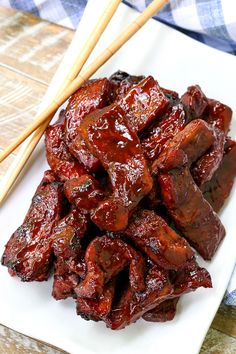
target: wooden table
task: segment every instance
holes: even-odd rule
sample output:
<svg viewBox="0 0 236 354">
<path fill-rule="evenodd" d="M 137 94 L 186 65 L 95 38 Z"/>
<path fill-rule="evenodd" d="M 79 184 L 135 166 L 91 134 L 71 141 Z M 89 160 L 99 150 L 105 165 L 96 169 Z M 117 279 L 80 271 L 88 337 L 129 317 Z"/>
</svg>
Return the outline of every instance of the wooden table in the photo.
<svg viewBox="0 0 236 354">
<path fill-rule="evenodd" d="M 39 104 L 56 69 L 73 36 L 73 31 L 49 23 L 41 20 L 31 15 L 0 7 L 0 80 L 1 84 L 0 91 L 0 127 L 1 131 L 0 140 L 0 149 L 6 147 L 29 122 L 33 119 Z M 236 353 L 236 309 L 221 305 L 209 330 L 202 347 L 201 354 L 231 354 Z M 0 325 L 0 353 L 8 354 L 37 353 L 64 353 L 61 350 L 35 340 Z M 14 158 L 15 154 L 14 152 L 5 162 L 0 165 L 0 178 L 2 177 Z"/>
</svg>

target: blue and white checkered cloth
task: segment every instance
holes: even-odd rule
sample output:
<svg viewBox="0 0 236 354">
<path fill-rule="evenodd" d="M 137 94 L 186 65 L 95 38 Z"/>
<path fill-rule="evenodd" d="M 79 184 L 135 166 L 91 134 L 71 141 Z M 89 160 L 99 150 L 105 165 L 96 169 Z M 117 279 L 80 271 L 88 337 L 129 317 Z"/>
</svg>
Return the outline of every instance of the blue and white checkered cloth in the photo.
<svg viewBox="0 0 236 354">
<path fill-rule="evenodd" d="M 208 45 L 230 53 L 236 55 L 236 0 L 171 0 L 154 18 L 173 27 L 198 40 Z M 13 7 L 17 9 L 33 13 L 33 14 L 42 18 L 69 28 L 76 29 L 88 0 L 0 0 L 0 5 Z M 141 11 L 152 1 L 150 0 L 123 0 L 126 4 Z"/>
<path fill-rule="evenodd" d="M 154 18 L 181 31 L 182 32 L 206 44 L 226 52 L 236 55 L 236 0 L 171 0 Z M 32 13 L 37 16 L 60 25 L 74 29 L 76 28 L 83 14 L 84 9 L 88 0 L 0 0 L 0 5 L 4 6 L 13 7 L 17 9 Z M 230 305 L 236 306 L 236 266 L 224 298 L 224 303 Z M 142 12 L 151 2 L 151 0 L 123 0 L 124 3 Z"/>
</svg>

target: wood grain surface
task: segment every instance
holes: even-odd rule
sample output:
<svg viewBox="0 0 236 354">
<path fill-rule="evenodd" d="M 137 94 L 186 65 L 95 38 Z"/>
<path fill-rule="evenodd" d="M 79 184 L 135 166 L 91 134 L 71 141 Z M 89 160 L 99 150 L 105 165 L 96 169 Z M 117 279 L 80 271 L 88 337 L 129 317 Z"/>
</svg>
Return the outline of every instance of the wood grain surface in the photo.
<svg viewBox="0 0 236 354">
<path fill-rule="evenodd" d="M 0 150 L 7 146 L 16 136 L 33 118 L 39 104 L 56 69 L 73 36 L 73 32 L 62 27 L 41 20 L 31 15 L 0 7 L 0 109 Z M 222 304 L 219 309 L 209 330 L 202 347 L 200 354 L 231 354 L 236 353 L 236 309 Z M 41 353 L 53 354 L 66 353 L 61 350 L 18 333 L 0 324 L 0 353 L 9 354 L 18 354 L 27 353 L 32 354 Z M 2 177 L 14 158 L 14 153 L 0 165 L 0 178 Z"/>
</svg>

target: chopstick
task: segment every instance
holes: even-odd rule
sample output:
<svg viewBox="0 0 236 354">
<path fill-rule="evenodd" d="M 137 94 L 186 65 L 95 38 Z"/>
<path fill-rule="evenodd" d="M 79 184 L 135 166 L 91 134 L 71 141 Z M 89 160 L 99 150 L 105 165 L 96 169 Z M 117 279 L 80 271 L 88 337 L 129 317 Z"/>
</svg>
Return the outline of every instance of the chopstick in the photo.
<svg viewBox="0 0 236 354">
<path fill-rule="evenodd" d="M 69 71 L 64 73 L 63 81 L 61 86 L 55 94 L 57 96 L 74 80 L 81 70 L 84 64 L 88 58 L 110 21 L 122 0 L 111 0 L 100 17 L 97 23 L 93 29 L 88 39 L 79 54 L 80 55 L 76 55 L 70 68 Z M 29 141 L 25 147 L 23 151 L 20 152 L 20 156 L 15 158 L 17 159 L 16 164 L 15 163 L 12 171 L 8 177 L 5 183 L 2 187 L 0 191 L 0 203 L 4 200 L 10 189 L 16 180 L 22 169 L 34 150 L 39 141 L 48 125 L 54 115 L 50 115 L 44 123 L 37 128 L 29 139 Z"/>
<path fill-rule="evenodd" d="M 13 151 L 35 130 L 50 116 L 55 113 L 58 108 L 87 80 L 109 59 L 148 21 L 164 4 L 168 2 L 167 0 L 154 0 L 132 23 L 127 26 L 125 30 L 120 33 L 116 38 L 86 69 L 82 71 L 82 74 L 79 74 L 61 94 L 53 100 L 51 104 L 46 107 L 42 112 L 37 115 L 35 120 L 19 135 L 17 139 L 8 146 L 0 155 L 0 162 L 2 161 Z"/>
</svg>

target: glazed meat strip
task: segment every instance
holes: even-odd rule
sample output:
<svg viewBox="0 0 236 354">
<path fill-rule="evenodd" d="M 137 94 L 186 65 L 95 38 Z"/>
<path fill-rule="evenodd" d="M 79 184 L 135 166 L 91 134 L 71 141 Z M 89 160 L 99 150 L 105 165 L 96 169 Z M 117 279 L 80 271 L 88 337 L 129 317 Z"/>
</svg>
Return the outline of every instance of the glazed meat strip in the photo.
<svg viewBox="0 0 236 354">
<path fill-rule="evenodd" d="M 208 99 L 208 103 L 206 112 L 205 119 L 207 122 L 222 131 L 226 134 L 228 133 L 229 128 L 232 118 L 232 112 L 231 108 L 224 104 L 218 101 L 212 99 Z"/>
<path fill-rule="evenodd" d="M 196 261 L 197 260 L 193 259 L 188 262 L 187 262 L 185 267 L 182 269 L 176 272 L 175 276 L 172 279 L 172 283 L 174 286 L 174 291 L 172 296 L 175 297 L 180 297 L 179 296 L 187 293 L 192 292 L 199 288 L 199 287 L 210 288 L 212 287 L 212 283 L 210 275 L 208 271 L 204 268 L 199 266 Z"/>
<path fill-rule="evenodd" d="M 156 124 L 147 132 L 147 136 L 142 140 L 142 148 L 144 155 L 147 160 L 151 162 L 155 160 L 160 154 L 164 150 L 171 144 L 174 138 L 173 147 L 176 148 L 175 145 L 181 145 L 186 139 L 186 132 L 188 135 L 190 130 L 197 131 L 202 128 L 203 134 L 207 135 L 209 139 L 213 141 L 213 133 L 209 132 L 208 128 L 204 126 L 206 124 L 201 122 L 197 121 L 191 124 L 185 133 L 177 134 L 184 129 L 186 124 L 185 113 L 181 104 L 171 107 L 161 120 L 161 121 Z M 154 183 L 152 188 L 149 194 L 145 197 L 144 202 L 145 207 L 149 209 L 155 209 L 161 205 L 161 197 L 159 185 Z M 203 148 L 205 150 L 204 145 Z"/>
<path fill-rule="evenodd" d="M 215 140 L 213 144 L 207 152 L 199 159 L 198 160 L 191 169 L 191 173 L 197 185 L 201 188 L 202 185 L 207 182 L 210 181 L 213 176 L 215 172 L 218 168 L 220 164 L 223 157 L 224 150 L 225 136 L 223 132 L 217 128 L 215 128 L 214 131 L 215 136 Z"/>
<path fill-rule="evenodd" d="M 191 86 L 185 94 L 181 98 L 182 104 L 176 104 L 165 114 L 163 118 L 148 131 L 142 142 L 142 146 L 145 158 L 152 161 L 156 159 L 165 148 L 168 141 L 181 131 L 190 120 L 200 117 L 208 122 L 214 128 L 216 137 L 214 143 L 208 152 L 203 156 L 194 169 L 194 178 L 199 186 L 211 179 L 211 178 L 218 167 L 223 154 L 224 136 L 221 132 L 222 131 L 226 133 L 228 130 L 232 115 L 231 109 L 227 106 L 215 100 L 207 99 L 199 86 Z"/>
<path fill-rule="evenodd" d="M 160 189 L 159 185 L 157 183 L 153 183 L 153 185 L 151 191 L 145 196 L 141 202 L 141 206 L 146 209 L 153 210 L 155 210 L 162 205 L 162 203 Z"/>
<path fill-rule="evenodd" d="M 135 132 L 140 133 L 150 125 L 156 118 L 161 116 L 165 112 L 169 105 L 169 101 L 162 90 L 152 76 L 149 76 L 141 81 L 135 86 L 131 88 L 123 98 L 117 101 L 119 106 L 123 109 L 128 120 L 130 125 Z"/>
<path fill-rule="evenodd" d="M 206 182 L 210 180 L 217 169 L 218 168 L 223 155 L 224 139 L 224 134 L 227 134 L 232 117 L 232 110 L 227 106 L 218 101 L 206 98 L 200 87 L 197 85 L 189 87 L 186 93 L 181 97 L 181 101 L 183 104 L 187 115 L 190 119 L 201 118 L 210 124 L 214 128 L 216 137 L 215 141 L 209 151 L 203 156 L 201 158 L 193 168 L 192 173 L 197 184 L 200 187 Z"/>
<path fill-rule="evenodd" d="M 92 221 L 101 229 L 111 231 L 121 231 L 127 226 L 129 214 L 137 205 L 142 198 L 152 189 L 152 180 L 145 160 L 141 150 L 140 142 L 135 132 L 132 131 L 121 108 L 114 104 L 104 109 L 96 111 L 86 117 L 81 125 L 80 130 L 83 137 L 94 155 L 102 162 L 103 166 L 108 173 L 113 190 L 112 194 L 98 205 L 91 214 Z"/>
<path fill-rule="evenodd" d="M 65 137 L 68 145 L 74 140 L 77 134 L 77 129 L 80 125 L 86 115 L 97 109 L 102 108 L 110 104 L 110 98 L 112 87 L 110 81 L 106 78 L 101 79 L 93 80 L 88 81 L 73 94 L 70 99 L 65 113 L 66 117 L 65 128 Z"/>
<path fill-rule="evenodd" d="M 213 176 L 211 180 L 203 184 L 201 188 L 205 199 L 210 203 L 215 212 L 219 212 L 223 205 L 225 201 L 228 197 L 233 186 L 234 180 L 236 176 L 236 142 L 227 137 L 225 145 L 223 158 L 221 162 L 220 166 Z"/>
<path fill-rule="evenodd" d="M 175 273 L 175 275 L 171 277 L 171 283 L 173 284 L 174 290 L 169 299 L 165 300 L 166 301 L 160 303 L 157 307 L 152 310 L 147 312 L 142 316 L 146 321 L 157 322 L 163 322 L 172 320 L 175 316 L 177 304 L 180 296 L 187 293 L 197 290 L 199 287 L 210 288 L 212 287 L 212 284 L 210 275 L 206 269 L 200 267 L 194 259 L 193 259 L 186 263 L 184 268 Z"/>
<path fill-rule="evenodd" d="M 161 121 L 156 123 L 146 134 L 146 135 L 142 141 L 142 145 L 145 158 L 151 161 L 154 161 L 166 147 L 169 141 L 175 137 L 179 132 L 183 130 L 187 123 L 196 118 L 204 117 L 204 113 L 207 107 L 207 99 L 201 90 L 199 86 L 191 86 L 185 94 L 181 98 L 181 103 L 178 102 L 178 96 L 174 95 L 172 99 L 174 103 L 172 107 L 165 114 L 162 118 Z M 166 93 L 168 97 L 168 90 Z"/>
<path fill-rule="evenodd" d="M 114 296 L 115 288 L 115 281 L 111 281 L 104 286 L 102 294 L 96 299 L 86 298 L 82 298 L 78 297 L 76 300 L 76 306 L 77 314 L 81 316 L 83 318 L 87 320 L 99 321 L 100 320 L 104 319 L 110 313 Z"/>
<path fill-rule="evenodd" d="M 208 202 L 204 198 L 201 192 L 195 183 L 190 173 L 188 165 L 189 164 L 187 156 L 182 150 L 170 150 L 165 157 L 165 163 L 161 162 L 157 178 L 158 183 L 160 184 L 162 199 L 169 213 L 173 219 L 177 227 L 183 234 L 189 242 L 200 254 L 204 259 L 209 260 L 212 258 L 225 235 L 225 230 L 218 217 Z"/>
<path fill-rule="evenodd" d="M 190 174 L 189 167 L 195 161 L 209 149 L 214 141 L 214 131 L 203 121 L 198 119 L 191 122 L 174 138 L 169 143 L 167 147 L 152 166 L 153 172 L 158 174 L 157 179 L 160 185 L 162 199 L 176 225 L 188 240 L 193 247 L 202 255 L 204 259 L 211 259 L 219 245 L 225 234 L 225 231 L 218 217 L 214 212 L 209 204 L 205 200 Z"/>
<path fill-rule="evenodd" d="M 205 120 L 213 127 L 216 139 L 214 143 L 207 153 L 197 161 L 191 172 L 193 176 L 195 181 L 200 188 L 205 183 L 211 180 L 212 177 L 219 166 L 223 156 L 225 139 L 225 135 L 228 131 L 232 116 L 232 110 L 227 106 L 219 102 L 214 100 L 208 99 L 208 105 L 205 114 Z"/>
<path fill-rule="evenodd" d="M 129 89 L 144 78 L 141 76 L 132 76 L 124 72 L 118 71 L 111 76 L 109 80 L 105 79 L 91 81 L 86 86 L 79 89 L 72 97 L 68 105 L 66 113 L 67 117 L 66 123 L 66 138 L 70 151 L 84 166 L 89 173 L 95 173 L 101 170 L 102 165 L 98 159 L 94 156 L 92 154 L 83 138 L 80 135 L 77 130 L 85 116 L 96 109 L 105 107 L 116 99 L 121 99 L 126 94 Z"/>
<path fill-rule="evenodd" d="M 140 81 L 144 79 L 144 76 L 137 76 L 131 75 L 125 72 L 118 70 L 118 71 L 111 75 L 109 79 L 112 85 L 112 92 L 111 94 L 112 98 L 112 102 L 113 102 L 120 99 L 124 97 L 131 87 L 132 87 L 140 82 Z"/>
<path fill-rule="evenodd" d="M 147 134 L 147 137 L 142 140 L 142 147 L 144 155 L 147 160 L 154 161 L 165 148 L 166 147 L 166 143 L 182 130 L 183 130 L 186 124 L 185 115 L 182 103 L 172 107 L 157 124 L 155 124 Z"/>
<path fill-rule="evenodd" d="M 79 163 L 71 154 L 65 142 L 65 137 L 64 128 L 65 124 L 64 119 L 64 113 L 60 115 L 59 120 L 55 124 L 48 126 L 45 133 L 46 157 L 49 165 L 52 170 L 61 181 L 65 181 L 71 178 L 75 178 L 87 173 L 82 164 Z"/>
<path fill-rule="evenodd" d="M 164 322 L 173 320 L 175 316 L 177 308 L 177 304 L 179 300 L 179 296 L 175 298 L 166 300 L 162 302 L 156 307 L 152 310 L 146 312 L 142 317 L 145 321 L 152 322 Z"/>
<path fill-rule="evenodd" d="M 128 227 L 125 231 L 125 235 L 134 242 L 136 246 L 152 260 L 156 264 L 165 269 L 172 269 L 176 270 L 184 267 L 185 263 L 193 257 L 194 253 L 184 238 L 180 236 L 172 229 L 168 225 L 163 219 L 152 211 L 148 210 L 139 210 L 133 217 Z"/>
<path fill-rule="evenodd" d="M 136 292 L 129 286 L 123 293 L 119 301 L 114 306 L 112 310 L 109 315 L 105 318 L 105 322 L 108 327 L 114 330 L 122 329 L 128 325 L 137 321 L 145 313 L 150 310 L 154 308 L 160 303 L 169 297 L 173 292 L 173 287 L 170 282 L 168 275 L 168 271 L 160 269 L 155 265 L 151 265 L 148 270 L 145 281 L 145 290 L 142 292 Z"/>
<path fill-rule="evenodd" d="M 194 85 L 196 86 L 192 86 L 188 87 L 187 92 L 183 94 L 180 100 L 184 107 L 187 116 L 187 120 L 189 121 L 193 119 L 202 118 L 205 112 L 208 105 L 208 100 L 204 93 L 202 91 L 199 85 Z"/>
<path fill-rule="evenodd" d="M 127 75 L 119 72 L 115 76 L 111 77 L 110 85 L 114 88 L 109 90 L 113 93 L 113 99 L 116 99 L 119 106 L 123 109 L 131 127 L 135 132 L 139 133 L 145 129 L 149 125 L 166 110 L 169 104 L 169 100 L 163 92 L 155 80 L 150 76 L 146 78 L 132 76 L 128 76 L 122 80 L 119 79 Z M 84 140 L 77 128 L 79 127 L 84 117 L 84 114 L 83 117 L 77 120 L 75 133 L 74 134 L 74 140 L 70 139 L 72 141 L 70 145 L 70 151 L 78 160 L 82 162 L 89 173 L 97 172 L 101 167 L 99 160 L 94 157 L 89 148 L 89 144 Z M 67 111 L 69 112 L 74 109 L 69 105 Z M 103 108 L 105 105 L 98 107 L 96 108 Z M 89 112 L 94 111 L 95 107 Z"/>
<path fill-rule="evenodd" d="M 69 180 L 64 183 L 64 192 L 66 196 L 70 203 L 75 205 L 78 209 L 82 209 L 88 212 L 97 206 L 104 198 L 104 193 L 101 189 L 100 185 L 96 179 L 89 175 L 83 175 L 78 178 L 74 178 Z"/>
<path fill-rule="evenodd" d="M 51 234 L 56 222 L 60 219 L 62 212 L 63 190 L 62 183 L 58 182 L 52 171 L 45 171 L 43 179 L 36 191 L 30 207 L 23 223 L 13 234 L 5 247 L 5 250 L 2 257 L 2 265 L 6 266 L 14 272 L 24 281 L 42 281 L 47 279 L 49 275 L 49 271 L 52 263 L 52 241 Z"/>
<path fill-rule="evenodd" d="M 104 289 L 104 285 L 112 279 L 124 269 L 129 266 L 129 277 L 131 288 L 137 291 L 142 291 L 144 288 L 144 271 L 145 263 L 140 253 L 136 251 L 130 246 L 119 238 L 113 238 L 109 236 L 102 236 L 94 239 L 89 245 L 86 250 L 85 259 L 87 271 L 85 279 L 79 284 L 75 290 L 77 297 L 88 298 L 95 298 L 101 295 Z"/>
<path fill-rule="evenodd" d="M 80 240 L 83 238 L 87 230 L 87 224 L 88 222 L 87 217 L 74 208 L 61 220 L 57 224 L 53 231 L 52 237 L 53 241 L 53 251 L 56 258 L 54 265 L 54 278 L 52 295 L 57 300 L 64 299 L 68 297 L 74 296 L 74 289 L 78 284 L 85 271 L 82 260 L 84 256 L 84 252 L 81 246 Z"/>
<path fill-rule="evenodd" d="M 153 162 L 152 169 L 155 175 L 155 170 L 158 170 L 158 166 L 165 165 L 166 161 L 171 151 L 175 151 L 182 150 L 186 155 L 188 162 L 188 166 L 191 166 L 193 162 L 197 160 L 211 147 L 215 140 L 214 132 L 211 128 L 207 123 L 200 119 L 196 119 L 188 124 L 185 128 L 166 144 L 166 148 L 154 163 Z"/>
<path fill-rule="evenodd" d="M 101 79 L 88 81 L 71 96 L 69 103 L 66 109 L 65 139 L 71 153 L 74 156 L 80 161 L 88 172 L 91 173 L 95 172 L 101 168 L 100 161 L 92 155 L 83 139 L 79 135 L 77 129 L 80 125 L 86 115 L 97 109 L 102 108 L 110 104 L 111 96 L 113 91 L 111 82 L 108 79 L 105 78 Z"/>
<path fill-rule="evenodd" d="M 102 169 L 102 165 L 100 161 L 92 154 L 87 145 L 85 141 L 81 136 L 79 132 L 77 132 L 77 134 L 74 140 L 70 143 L 69 148 L 69 149 L 72 154 L 85 168 L 88 173 L 93 174 L 98 172 Z"/>
<path fill-rule="evenodd" d="M 67 141 L 69 141 L 69 147 L 70 151 L 85 167 L 89 173 L 95 173 L 100 171 L 102 166 L 100 162 L 90 151 L 84 140 L 78 132 L 76 127 L 79 127 L 84 116 L 98 108 L 102 108 L 111 103 L 116 99 L 121 99 L 131 87 L 139 83 L 144 77 L 142 76 L 132 76 L 122 71 L 118 71 L 111 76 L 108 83 L 108 79 L 97 80 L 93 82 L 84 89 L 79 89 L 76 94 L 72 98 L 67 108 L 67 131 L 68 129 Z M 96 91 L 97 89 L 99 99 L 96 101 Z M 90 103 L 90 108 L 86 107 L 88 99 Z"/>
</svg>

